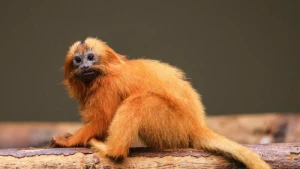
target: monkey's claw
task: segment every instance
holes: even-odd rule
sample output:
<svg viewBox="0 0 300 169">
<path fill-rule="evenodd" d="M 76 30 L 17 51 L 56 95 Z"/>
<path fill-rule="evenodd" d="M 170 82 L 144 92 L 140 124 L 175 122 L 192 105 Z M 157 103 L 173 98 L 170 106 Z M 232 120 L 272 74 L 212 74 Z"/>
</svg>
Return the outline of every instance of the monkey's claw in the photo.
<svg viewBox="0 0 300 169">
<path fill-rule="evenodd" d="M 68 147 L 66 146 L 67 140 L 68 138 L 72 136 L 71 134 L 67 133 L 62 136 L 58 135 L 54 135 L 52 138 L 52 139 L 49 144 L 49 147 L 52 148 L 57 148 Z"/>
</svg>

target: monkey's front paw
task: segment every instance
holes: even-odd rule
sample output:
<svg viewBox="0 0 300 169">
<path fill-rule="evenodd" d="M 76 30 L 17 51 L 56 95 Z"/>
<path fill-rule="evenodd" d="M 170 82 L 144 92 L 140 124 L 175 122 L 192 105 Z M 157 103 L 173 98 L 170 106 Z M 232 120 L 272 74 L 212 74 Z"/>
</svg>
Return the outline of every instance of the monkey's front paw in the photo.
<svg viewBox="0 0 300 169">
<path fill-rule="evenodd" d="M 60 135 L 55 135 L 53 136 L 51 141 L 50 142 L 49 147 L 53 148 L 57 148 L 68 147 L 68 138 L 73 135 L 70 134 L 68 133 L 62 136 Z"/>
</svg>

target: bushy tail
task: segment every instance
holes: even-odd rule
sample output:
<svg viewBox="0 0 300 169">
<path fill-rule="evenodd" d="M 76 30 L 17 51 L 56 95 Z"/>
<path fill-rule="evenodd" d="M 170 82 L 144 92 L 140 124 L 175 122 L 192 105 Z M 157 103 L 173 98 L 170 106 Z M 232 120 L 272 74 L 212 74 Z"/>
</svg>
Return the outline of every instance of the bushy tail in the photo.
<svg viewBox="0 0 300 169">
<path fill-rule="evenodd" d="M 205 131 L 201 130 L 201 132 L 195 136 L 195 140 L 193 140 L 193 144 L 194 148 L 203 149 L 205 149 L 209 151 L 219 152 L 229 158 L 233 158 L 241 162 L 246 165 L 249 169 L 271 169 L 271 168 L 266 162 L 261 159 L 259 155 L 249 150 L 243 146 L 220 135 L 209 129 L 205 129 Z"/>
</svg>

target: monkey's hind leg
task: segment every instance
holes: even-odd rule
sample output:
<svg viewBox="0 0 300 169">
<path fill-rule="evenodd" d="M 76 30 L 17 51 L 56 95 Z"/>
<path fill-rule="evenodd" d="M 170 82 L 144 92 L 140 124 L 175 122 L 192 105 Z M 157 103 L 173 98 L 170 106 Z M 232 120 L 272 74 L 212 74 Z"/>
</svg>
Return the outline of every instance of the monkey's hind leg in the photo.
<svg viewBox="0 0 300 169">
<path fill-rule="evenodd" d="M 139 126 L 140 122 L 140 107 L 142 99 L 135 97 L 131 97 L 124 101 L 117 111 L 110 125 L 107 138 L 105 142 L 100 142 L 92 138 L 89 143 L 91 144 L 93 148 L 111 159 L 116 161 L 120 161 L 128 155 L 130 145 L 134 139 L 138 137 Z"/>
</svg>

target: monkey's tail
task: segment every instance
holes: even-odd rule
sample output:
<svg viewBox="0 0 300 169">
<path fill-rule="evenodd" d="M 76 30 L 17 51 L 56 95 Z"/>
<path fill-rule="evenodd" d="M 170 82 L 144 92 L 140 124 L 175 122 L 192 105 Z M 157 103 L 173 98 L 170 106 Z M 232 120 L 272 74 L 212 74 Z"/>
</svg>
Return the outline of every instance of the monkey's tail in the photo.
<svg viewBox="0 0 300 169">
<path fill-rule="evenodd" d="M 196 134 L 196 137 L 193 143 L 194 148 L 203 149 L 205 149 L 209 151 L 218 152 L 229 158 L 232 158 L 237 160 L 241 162 L 246 165 L 249 169 L 271 169 L 271 168 L 266 162 L 261 159 L 259 155 L 249 150 L 245 147 L 220 135 L 219 135 L 210 129 L 208 128 L 203 131 L 203 130 L 198 134 Z"/>
</svg>

